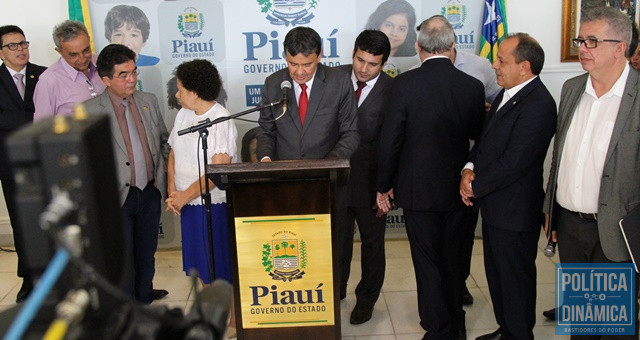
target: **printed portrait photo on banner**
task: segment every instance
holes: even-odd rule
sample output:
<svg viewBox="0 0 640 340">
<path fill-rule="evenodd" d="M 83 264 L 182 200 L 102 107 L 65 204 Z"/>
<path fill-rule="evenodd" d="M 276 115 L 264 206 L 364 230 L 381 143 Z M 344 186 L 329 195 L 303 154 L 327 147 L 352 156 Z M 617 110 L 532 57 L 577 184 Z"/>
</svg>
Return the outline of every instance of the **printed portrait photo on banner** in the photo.
<svg viewBox="0 0 640 340">
<path fill-rule="evenodd" d="M 155 65 L 161 60 L 157 57 L 140 54 L 141 49 L 145 46 L 150 34 L 150 24 L 148 19 L 144 12 L 139 8 L 135 6 L 125 5 L 117 5 L 110 9 L 105 18 L 104 22 L 106 39 L 111 43 L 121 44 L 126 46 L 133 50 L 136 54 L 136 64 L 138 67 Z"/>
<path fill-rule="evenodd" d="M 390 57 L 405 57 L 414 56 L 417 54 L 415 46 L 417 35 L 415 30 L 416 20 L 416 12 L 413 6 L 405 0 L 386 0 L 379 5 L 376 9 L 369 17 L 365 29 L 379 30 L 386 34 L 389 39 L 391 46 L 391 50 Z"/>
</svg>

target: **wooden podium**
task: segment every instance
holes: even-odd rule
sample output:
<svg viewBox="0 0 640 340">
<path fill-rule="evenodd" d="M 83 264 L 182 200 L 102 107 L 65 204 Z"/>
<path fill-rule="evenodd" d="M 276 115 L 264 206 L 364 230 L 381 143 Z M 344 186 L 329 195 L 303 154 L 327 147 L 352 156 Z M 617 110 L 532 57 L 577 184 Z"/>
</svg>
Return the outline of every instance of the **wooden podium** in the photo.
<svg viewBox="0 0 640 340">
<path fill-rule="evenodd" d="M 331 160 L 285 161 L 265 163 L 241 163 L 222 165 L 210 165 L 207 169 L 207 174 L 221 189 L 225 189 L 227 194 L 230 246 L 232 266 L 236 322 L 238 339 L 341 339 L 339 285 L 339 252 L 336 231 L 335 219 L 337 187 L 346 185 L 349 167 L 349 160 Z"/>
</svg>

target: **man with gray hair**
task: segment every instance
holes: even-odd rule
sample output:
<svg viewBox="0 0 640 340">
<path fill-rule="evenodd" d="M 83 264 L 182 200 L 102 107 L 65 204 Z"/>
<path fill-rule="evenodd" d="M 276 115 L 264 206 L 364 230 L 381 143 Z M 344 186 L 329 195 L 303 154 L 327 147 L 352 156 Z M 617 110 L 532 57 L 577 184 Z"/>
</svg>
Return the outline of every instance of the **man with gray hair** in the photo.
<svg viewBox="0 0 640 340">
<path fill-rule="evenodd" d="M 587 73 L 568 80 L 563 85 L 560 103 L 551 169 L 543 208 L 545 213 L 545 228 L 553 228 L 552 236 L 558 243 L 561 263 L 609 263 L 630 262 L 631 258 L 618 224 L 626 215 L 640 208 L 640 172 L 638 168 L 640 153 L 640 99 L 640 73 L 630 67 L 624 54 L 631 40 L 631 20 L 624 14 L 614 7 L 598 7 L 583 11 L 581 16 L 578 37 L 572 41 L 578 52 L 581 65 Z M 638 321 L 635 335 L 614 337 L 638 339 Z M 637 321 L 638 304 L 636 300 L 635 317 Z"/>
<path fill-rule="evenodd" d="M 95 97 L 104 91 L 105 86 L 97 72 L 96 65 L 97 56 L 91 52 L 89 35 L 85 26 L 80 22 L 67 20 L 56 26 L 52 35 L 56 50 L 61 56 L 59 60 L 48 68 L 41 76 L 34 93 L 34 102 L 35 108 L 34 121 L 59 114 L 70 115 L 75 105 Z"/>
<path fill-rule="evenodd" d="M 427 332 L 423 339 L 466 339 L 465 323 L 461 297 L 464 281 L 461 255 L 462 229 L 468 215 L 458 195 L 458 185 L 469 148 L 469 139 L 475 139 L 479 134 L 483 124 L 485 96 L 483 83 L 455 68 L 450 59 L 455 43 L 454 31 L 449 22 L 443 16 L 434 16 L 422 23 L 417 44 L 420 58 L 423 62 L 420 68 L 403 73 L 395 78 L 390 97 L 394 100 L 387 113 L 379 141 L 377 191 L 377 204 L 384 213 L 391 209 L 391 199 L 396 199 L 397 205 L 404 209 L 406 226 L 416 277 L 420 324 Z"/>
</svg>

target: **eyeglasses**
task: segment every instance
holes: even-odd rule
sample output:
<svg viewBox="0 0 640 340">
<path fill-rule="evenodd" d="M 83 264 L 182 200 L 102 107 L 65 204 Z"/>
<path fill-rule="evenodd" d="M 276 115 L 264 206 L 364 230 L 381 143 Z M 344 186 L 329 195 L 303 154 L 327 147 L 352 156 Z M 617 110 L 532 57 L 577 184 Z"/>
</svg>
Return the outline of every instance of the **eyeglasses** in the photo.
<svg viewBox="0 0 640 340">
<path fill-rule="evenodd" d="M 621 40 L 603 39 L 602 40 L 595 38 L 589 38 L 585 39 L 581 38 L 574 38 L 573 40 L 572 38 L 572 43 L 573 47 L 578 48 L 579 48 L 581 44 L 584 44 L 587 49 L 592 49 L 597 47 L 599 42 L 613 42 L 617 43 L 622 42 Z"/>
<path fill-rule="evenodd" d="M 131 72 L 121 73 L 116 76 L 113 76 L 121 80 L 125 80 L 129 78 L 130 76 L 132 77 L 136 76 L 140 74 L 140 69 L 136 68 Z"/>
<path fill-rule="evenodd" d="M 20 41 L 22 42 L 14 43 L 9 43 L 0 47 L 4 48 L 6 48 L 5 47 L 12 51 L 14 51 L 18 49 L 18 47 L 21 47 L 23 49 L 27 49 L 29 46 L 29 42 L 27 41 Z"/>
<path fill-rule="evenodd" d="M 86 82 L 88 86 L 88 88 L 91 93 L 91 97 L 94 98 L 98 95 L 97 94 L 95 91 L 93 84 L 88 80 L 86 80 Z"/>
</svg>

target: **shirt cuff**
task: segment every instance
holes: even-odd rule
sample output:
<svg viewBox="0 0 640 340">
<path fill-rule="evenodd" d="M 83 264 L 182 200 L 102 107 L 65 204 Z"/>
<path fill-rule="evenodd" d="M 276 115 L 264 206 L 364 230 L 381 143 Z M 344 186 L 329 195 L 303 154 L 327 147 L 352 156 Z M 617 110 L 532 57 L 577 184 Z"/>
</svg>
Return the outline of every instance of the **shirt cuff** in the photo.
<svg viewBox="0 0 640 340">
<path fill-rule="evenodd" d="M 461 172 L 462 175 L 462 171 L 463 173 L 465 169 L 470 169 L 468 170 L 474 171 L 474 164 L 471 162 L 467 162 Z"/>
</svg>

